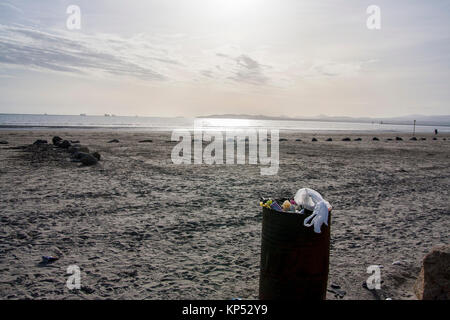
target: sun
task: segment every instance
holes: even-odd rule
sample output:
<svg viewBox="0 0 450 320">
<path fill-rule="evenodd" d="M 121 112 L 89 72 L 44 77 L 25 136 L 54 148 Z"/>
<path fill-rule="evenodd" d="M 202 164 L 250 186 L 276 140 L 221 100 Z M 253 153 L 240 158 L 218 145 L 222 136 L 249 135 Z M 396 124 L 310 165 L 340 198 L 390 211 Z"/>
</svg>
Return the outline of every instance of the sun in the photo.
<svg viewBox="0 0 450 320">
<path fill-rule="evenodd" d="M 258 4 L 262 2 L 257 0 L 210 0 L 212 6 L 214 6 L 216 13 L 224 17 L 233 17 L 251 13 L 251 9 L 255 8 Z"/>
</svg>

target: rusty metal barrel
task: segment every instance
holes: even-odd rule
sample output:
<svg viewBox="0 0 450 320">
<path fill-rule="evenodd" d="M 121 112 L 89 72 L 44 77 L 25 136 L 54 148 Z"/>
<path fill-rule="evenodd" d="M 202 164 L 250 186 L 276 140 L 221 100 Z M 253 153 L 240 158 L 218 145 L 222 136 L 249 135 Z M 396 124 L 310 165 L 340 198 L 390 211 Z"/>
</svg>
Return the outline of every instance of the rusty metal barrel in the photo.
<svg viewBox="0 0 450 320">
<path fill-rule="evenodd" d="M 324 223 L 321 228 L 321 233 L 315 233 L 313 226 L 305 228 L 303 221 L 313 212 L 307 211 L 303 214 L 276 211 L 269 208 L 263 207 L 263 213 L 260 270 L 259 299 L 266 300 L 324 300 L 326 296 L 329 266 L 331 212 L 328 218 L 328 227 Z"/>
</svg>

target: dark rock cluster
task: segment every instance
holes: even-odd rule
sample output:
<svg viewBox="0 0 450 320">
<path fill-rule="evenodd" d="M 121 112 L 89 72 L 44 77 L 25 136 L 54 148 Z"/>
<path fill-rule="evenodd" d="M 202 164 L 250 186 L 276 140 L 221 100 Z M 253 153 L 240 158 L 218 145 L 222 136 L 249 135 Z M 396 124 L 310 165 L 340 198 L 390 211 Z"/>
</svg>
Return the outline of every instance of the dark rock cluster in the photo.
<svg viewBox="0 0 450 320">
<path fill-rule="evenodd" d="M 79 144 L 79 141 L 73 141 L 65 140 L 58 136 L 54 136 L 52 139 L 52 144 L 56 147 L 63 150 L 68 152 L 71 156 L 71 160 L 74 162 L 80 162 L 84 165 L 88 166 L 97 164 L 99 160 L 100 162 L 101 155 L 97 152 L 90 153 L 89 147 Z M 47 153 L 51 147 L 46 140 L 38 139 L 31 145 L 36 147 L 40 147 L 39 150 L 45 150 Z"/>
</svg>

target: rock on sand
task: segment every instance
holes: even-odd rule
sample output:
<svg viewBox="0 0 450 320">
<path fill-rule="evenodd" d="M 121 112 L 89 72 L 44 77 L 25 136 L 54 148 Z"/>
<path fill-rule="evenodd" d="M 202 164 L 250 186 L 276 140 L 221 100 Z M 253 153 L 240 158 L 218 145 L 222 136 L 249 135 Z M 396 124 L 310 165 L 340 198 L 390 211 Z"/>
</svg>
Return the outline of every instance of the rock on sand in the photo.
<svg viewBox="0 0 450 320">
<path fill-rule="evenodd" d="M 79 152 L 75 154 L 75 158 L 79 160 L 83 165 L 87 165 L 88 166 L 97 164 L 98 161 L 96 157 L 91 154 L 87 153 Z"/>
<path fill-rule="evenodd" d="M 71 143 L 67 140 L 63 140 L 63 141 L 57 144 L 60 147 L 64 149 L 68 149 L 71 145 Z"/>
<path fill-rule="evenodd" d="M 37 139 L 39 140 L 36 140 L 33 144 L 33 145 L 37 145 L 46 144 L 48 143 L 47 140 Z"/>
<path fill-rule="evenodd" d="M 450 300 L 450 244 L 433 248 L 431 252 L 424 257 L 421 271 L 417 280 L 414 286 L 414 291 L 419 300 Z"/>
<path fill-rule="evenodd" d="M 68 148 L 69 153 L 74 154 L 75 152 L 79 152 L 88 153 L 90 152 L 88 147 L 80 145 L 73 145 Z"/>
<path fill-rule="evenodd" d="M 52 143 L 55 145 L 58 145 L 63 139 L 58 136 L 54 136 L 52 139 Z"/>
</svg>

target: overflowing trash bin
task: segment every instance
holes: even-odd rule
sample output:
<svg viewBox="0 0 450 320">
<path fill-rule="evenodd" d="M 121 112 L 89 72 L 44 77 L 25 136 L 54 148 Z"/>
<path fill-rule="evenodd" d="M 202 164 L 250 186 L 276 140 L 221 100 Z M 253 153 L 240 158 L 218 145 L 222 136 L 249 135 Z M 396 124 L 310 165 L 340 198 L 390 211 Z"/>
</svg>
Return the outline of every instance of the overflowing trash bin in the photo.
<svg viewBox="0 0 450 320">
<path fill-rule="evenodd" d="M 323 199 L 321 195 L 312 189 L 304 188 L 298 191 L 293 199 L 262 199 L 261 204 L 263 217 L 262 228 L 259 292 L 259 298 L 263 300 L 322 300 L 326 298 L 329 266 L 331 211 L 331 205 Z"/>
</svg>

